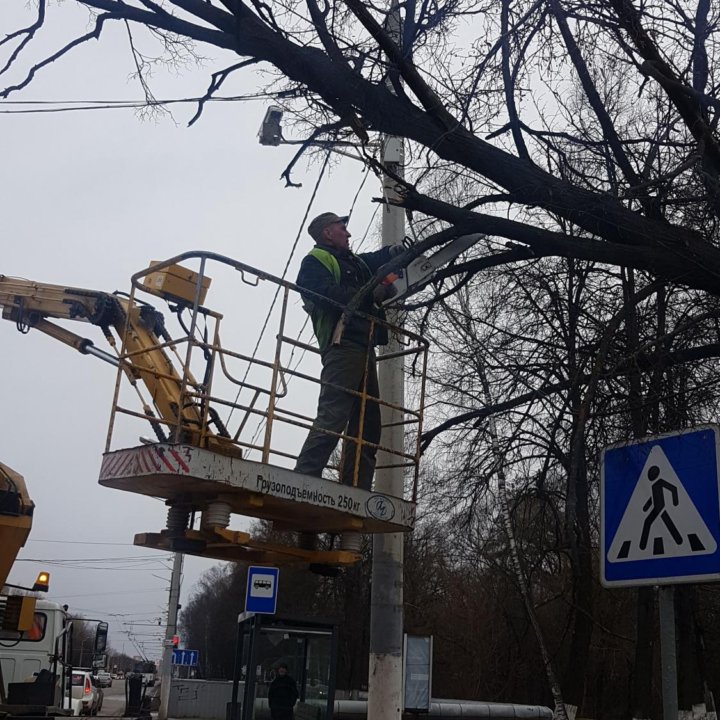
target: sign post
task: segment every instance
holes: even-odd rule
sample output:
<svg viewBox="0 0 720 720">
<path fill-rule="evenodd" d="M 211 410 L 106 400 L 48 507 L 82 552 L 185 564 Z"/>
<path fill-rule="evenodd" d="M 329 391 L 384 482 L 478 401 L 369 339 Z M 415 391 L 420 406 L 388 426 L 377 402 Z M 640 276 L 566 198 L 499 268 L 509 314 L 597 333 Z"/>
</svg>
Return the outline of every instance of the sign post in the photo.
<svg viewBox="0 0 720 720">
<path fill-rule="evenodd" d="M 676 646 L 674 596 L 675 585 L 667 585 L 659 588 L 659 608 L 661 652 L 661 678 L 664 720 L 676 720 L 678 715 L 677 667 L 676 656 Z"/>
<path fill-rule="evenodd" d="M 678 710 L 674 599 L 674 584 L 720 580 L 720 429 L 713 424 L 687 430 L 621 443 L 603 449 L 601 459 L 601 582 L 606 587 L 658 585 L 664 720 L 676 720 Z"/>
</svg>

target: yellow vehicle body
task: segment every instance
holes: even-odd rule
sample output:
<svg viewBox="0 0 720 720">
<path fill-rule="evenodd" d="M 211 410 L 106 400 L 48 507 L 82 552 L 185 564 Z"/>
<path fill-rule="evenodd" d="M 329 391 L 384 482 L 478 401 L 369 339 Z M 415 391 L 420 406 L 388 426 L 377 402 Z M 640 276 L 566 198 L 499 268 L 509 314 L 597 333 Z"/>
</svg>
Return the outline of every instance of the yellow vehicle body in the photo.
<svg viewBox="0 0 720 720">
<path fill-rule="evenodd" d="M 0 588 L 6 583 L 11 569 L 20 550 L 27 540 L 31 529 L 34 504 L 30 498 L 23 477 L 4 464 L 0 462 Z M 32 625 L 35 603 L 34 597 L 18 596 L 0 596 L 0 629 L 15 631 L 29 630 Z"/>
<path fill-rule="evenodd" d="M 0 462 L 0 496 L 2 500 L 0 506 L 0 586 L 5 584 L 13 564 L 20 550 L 24 545 L 29 535 L 32 524 L 34 505 L 28 494 L 26 485 L 22 476 Z"/>
</svg>

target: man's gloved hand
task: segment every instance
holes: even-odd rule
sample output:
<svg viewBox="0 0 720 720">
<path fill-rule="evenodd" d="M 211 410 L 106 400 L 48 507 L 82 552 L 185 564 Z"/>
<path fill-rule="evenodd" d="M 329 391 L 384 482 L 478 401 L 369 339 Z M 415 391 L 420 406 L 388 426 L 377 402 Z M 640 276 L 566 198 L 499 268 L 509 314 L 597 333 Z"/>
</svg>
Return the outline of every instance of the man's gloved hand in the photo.
<svg viewBox="0 0 720 720">
<path fill-rule="evenodd" d="M 391 283 L 385 286 L 386 290 L 385 300 L 388 300 L 394 297 L 398 294 L 398 290 L 394 284 Z"/>
<path fill-rule="evenodd" d="M 397 244 L 389 247 L 389 252 L 391 259 L 403 253 L 406 248 L 401 244 Z"/>
<path fill-rule="evenodd" d="M 382 305 L 387 300 L 397 295 L 397 288 L 391 283 L 385 285 L 381 284 L 376 286 L 373 290 L 373 299 L 376 305 Z"/>
<path fill-rule="evenodd" d="M 397 290 L 393 284 L 381 284 L 374 287 L 372 294 L 374 302 L 378 305 L 380 305 L 385 301 L 393 297 L 397 294 Z"/>
</svg>

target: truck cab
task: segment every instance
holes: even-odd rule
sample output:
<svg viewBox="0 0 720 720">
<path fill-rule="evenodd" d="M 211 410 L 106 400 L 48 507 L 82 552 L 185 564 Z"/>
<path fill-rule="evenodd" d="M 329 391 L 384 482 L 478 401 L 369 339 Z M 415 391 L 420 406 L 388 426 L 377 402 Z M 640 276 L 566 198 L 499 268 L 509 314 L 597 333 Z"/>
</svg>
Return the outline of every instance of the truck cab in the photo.
<svg viewBox="0 0 720 720">
<path fill-rule="evenodd" d="M 0 696 L 0 717 L 26 716 L 30 715 L 46 717 L 72 714 L 73 708 L 70 690 L 74 673 L 72 666 L 73 620 L 67 612 L 67 606 L 62 606 L 57 603 L 39 600 L 36 606 L 32 623 L 28 630 L 0 631 L 0 668 L 2 672 L 2 692 Z M 94 656 L 104 660 L 108 629 L 107 622 L 98 622 L 95 634 Z M 100 706 L 103 698 L 98 690 Z M 94 679 L 89 684 L 94 687 Z"/>
<path fill-rule="evenodd" d="M 41 670 L 53 671 L 53 665 L 55 661 L 56 647 L 62 645 L 63 632 L 68 620 L 68 614 L 60 604 L 48 601 L 39 600 L 36 605 L 32 626 L 29 631 L 0 631 L 0 664 L 6 697 L 9 684 L 31 681 L 38 676 Z"/>
</svg>

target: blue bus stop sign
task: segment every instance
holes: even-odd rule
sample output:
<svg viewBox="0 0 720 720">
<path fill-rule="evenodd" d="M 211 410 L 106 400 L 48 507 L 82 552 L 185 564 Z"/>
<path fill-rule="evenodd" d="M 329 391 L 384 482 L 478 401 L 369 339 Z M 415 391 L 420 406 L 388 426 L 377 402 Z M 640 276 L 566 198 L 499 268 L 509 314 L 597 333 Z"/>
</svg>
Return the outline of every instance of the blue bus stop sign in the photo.
<svg viewBox="0 0 720 720">
<path fill-rule="evenodd" d="M 260 614 L 274 614 L 276 610 L 279 573 L 279 568 L 248 566 L 245 612 Z"/>
<path fill-rule="evenodd" d="M 720 580 L 720 553 L 719 428 L 713 424 L 679 432 L 651 437 L 611 446 L 603 450 L 601 460 L 601 579 L 604 586 L 633 586 L 653 584 L 668 584 Z"/>
</svg>

